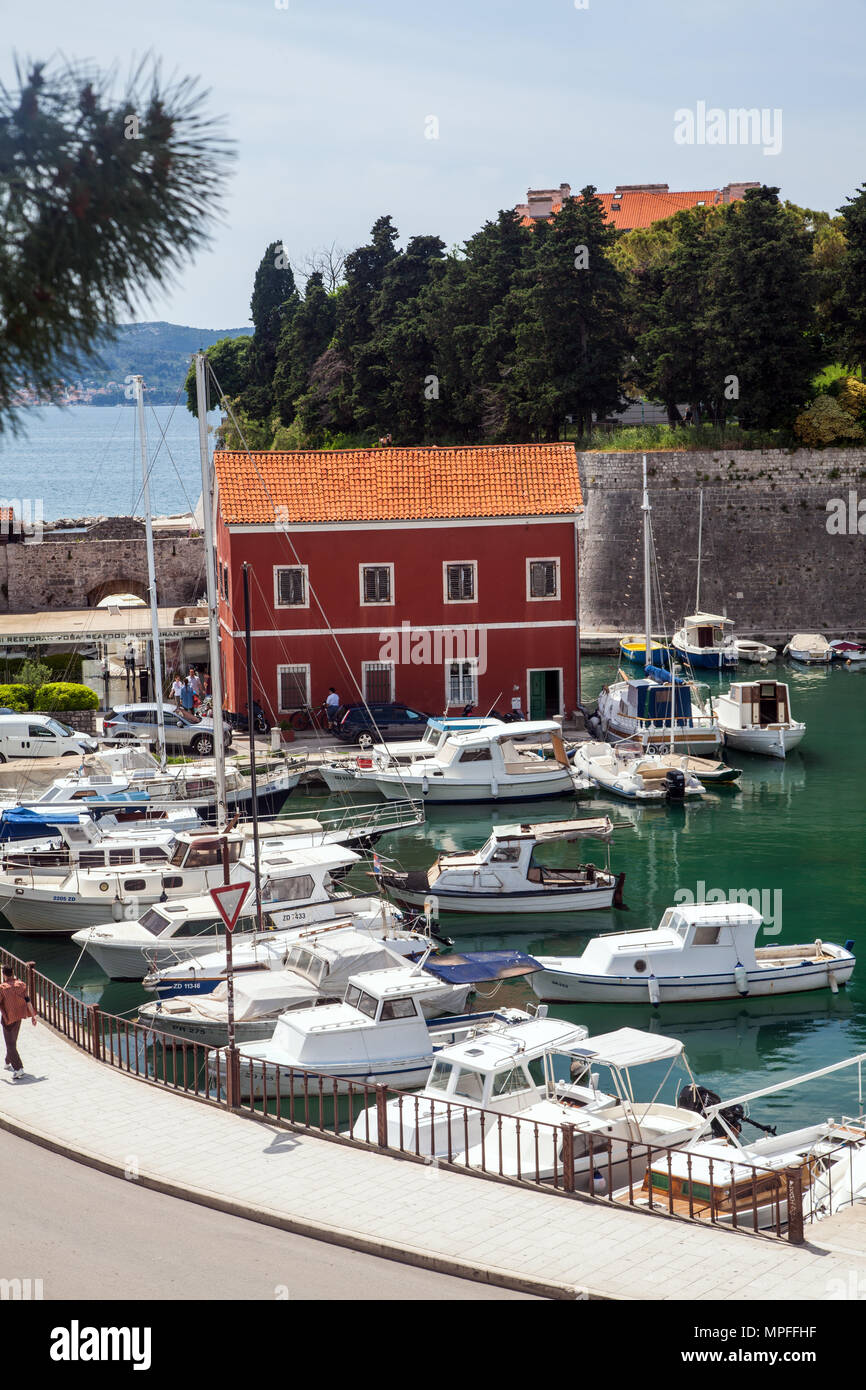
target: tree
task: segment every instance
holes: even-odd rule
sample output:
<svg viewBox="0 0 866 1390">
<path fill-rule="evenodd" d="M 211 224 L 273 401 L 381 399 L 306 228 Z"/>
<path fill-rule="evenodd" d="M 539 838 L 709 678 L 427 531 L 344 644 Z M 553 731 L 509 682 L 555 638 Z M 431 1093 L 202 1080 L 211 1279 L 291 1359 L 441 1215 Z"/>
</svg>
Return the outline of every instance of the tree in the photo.
<svg viewBox="0 0 866 1390">
<path fill-rule="evenodd" d="M 840 348 L 846 365 L 853 367 L 866 367 L 866 183 L 857 190 L 840 211 L 843 219 L 846 250 L 840 269 L 840 292 L 835 315 Z"/>
<path fill-rule="evenodd" d="M 232 150 L 220 131 L 221 122 L 204 114 L 206 95 L 190 77 L 164 84 L 157 63 L 145 59 L 119 98 L 111 96 L 111 79 L 91 68 L 67 64 L 50 70 L 39 62 L 25 75 L 18 69 L 16 90 L 0 88 L 0 218 L 5 232 L 0 250 L 0 429 L 17 426 L 13 405 L 20 387 L 31 386 L 43 397 L 52 397 L 64 372 L 71 371 L 104 329 L 116 327 L 121 312 L 133 313 L 138 297 L 152 285 L 164 286 L 178 266 L 208 240 Z"/>
<path fill-rule="evenodd" d="M 273 384 L 280 337 L 290 323 L 300 301 L 292 270 L 282 242 L 272 242 L 267 248 L 256 271 L 250 307 L 254 331 L 249 358 L 249 383 L 242 395 L 242 405 L 253 418 L 264 420 L 269 417 L 273 408 Z"/>
<path fill-rule="evenodd" d="M 321 271 L 313 271 L 307 282 L 304 298 L 283 330 L 277 349 L 274 379 L 274 400 L 283 426 L 290 424 L 295 415 L 296 403 L 308 389 L 312 367 L 326 349 L 333 335 L 336 318 L 336 297 L 326 291 Z"/>
<path fill-rule="evenodd" d="M 206 349 L 205 354 L 213 370 L 214 378 L 208 373 L 207 384 L 209 409 L 215 408 L 223 397 L 235 398 L 245 391 L 250 381 L 250 350 L 252 343 L 252 337 L 226 338 L 219 340 Z M 187 408 L 197 418 L 197 400 L 195 370 L 194 365 L 190 367 L 186 380 Z"/>
<path fill-rule="evenodd" d="M 327 293 L 332 294 L 343 282 L 347 251 L 333 240 L 329 245 L 321 247 L 307 254 L 293 265 L 294 275 L 308 283 L 312 275 L 318 275 Z"/>
<path fill-rule="evenodd" d="M 812 263 L 812 234 L 801 225 L 797 216 L 780 204 L 777 189 L 765 186 L 747 190 L 743 200 L 724 206 L 724 233 L 719 242 L 705 327 L 708 367 L 708 389 L 717 421 L 733 413 L 746 428 L 766 429 L 790 425 L 796 413 L 812 395 L 812 378 L 819 363 L 819 343 L 814 331 L 814 275 Z"/>
</svg>

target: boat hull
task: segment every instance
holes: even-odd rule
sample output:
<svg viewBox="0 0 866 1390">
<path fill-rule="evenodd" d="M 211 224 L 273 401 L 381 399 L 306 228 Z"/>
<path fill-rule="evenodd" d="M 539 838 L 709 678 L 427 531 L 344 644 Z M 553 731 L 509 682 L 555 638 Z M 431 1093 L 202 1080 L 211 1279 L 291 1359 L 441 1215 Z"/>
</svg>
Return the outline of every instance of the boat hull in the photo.
<svg viewBox="0 0 866 1390">
<path fill-rule="evenodd" d="M 383 795 L 390 799 L 405 799 L 407 795 L 423 798 L 424 802 L 478 804 L 494 802 L 503 803 L 568 797 L 576 795 L 580 789 L 570 773 L 564 773 L 561 777 L 548 775 L 543 778 L 530 778 L 499 785 L 495 793 L 488 785 L 457 782 L 438 778 L 429 778 L 426 791 L 422 781 L 412 780 L 390 782 L 384 778 L 376 778 L 376 784 Z"/>
<path fill-rule="evenodd" d="M 757 729 L 749 730 L 723 729 L 725 746 L 751 753 L 783 759 L 802 742 L 806 731 L 804 727 L 797 729 Z"/>
<path fill-rule="evenodd" d="M 843 959 L 777 971 L 759 970 L 747 972 L 747 992 L 738 990 L 731 974 L 704 976 L 692 979 L 680 977 L 652 977 L 659 989 L 659 1002 L 699 1002 L 745 998 L 763 998 L 828 989 L 832 976 L 837 987 L 845 984 L 853 972 L 855 961 L 850 955 Z M 601 1002 L 646 1004 L 650 1000 L 648 979 L 609 979 L 602 976 L 581 976 L 573 972 L 551 969 L 530 976 L 530 984 L 537 997 L 544 1002 Z"/>
<path fill-rule="evenodd" d="M 437 897 L 440 912 L 480 915 L 510 913 L 525 914 L 604 909 L 612 906 L 617 884 L 576 891 L 570 889 L 499 893 L 444 891 L 431 886 L 425 894 L 403 889 L 384 880 L 384 885 L 398 900 L 412 906 L 423 908 L 426 897 Z"/>
<path fill-rule="evenodd" d="M 672 645 L 675 655 L 694 668 L 721 670 L 737 667 L 738 662 L 737 653 L 725 650 L 692 648 L 673 642 Z"/>
</svg>

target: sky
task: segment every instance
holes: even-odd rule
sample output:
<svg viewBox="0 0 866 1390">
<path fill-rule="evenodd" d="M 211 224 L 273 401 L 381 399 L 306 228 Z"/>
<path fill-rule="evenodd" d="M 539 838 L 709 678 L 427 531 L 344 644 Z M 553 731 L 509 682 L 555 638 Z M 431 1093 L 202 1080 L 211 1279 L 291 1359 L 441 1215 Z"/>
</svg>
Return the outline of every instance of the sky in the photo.
<svg viewBox="0 0 866 1390">
<path fill-rule="evenodd" d="M 63 55 L 127 73 L 135 58 L 152 51 L 168 73 L 197 75 L 210 91 L 209 110 L 223 115 L 238 152 L 214 242 L 184 265 L 168 288 L 141 302 L 136 317 L 216 329 L 247 325 L 254 269 L 270 241 L 282 240 L 293 263 L 332 241 L 348 249 L 364 242 L 376 217 L 389 213 L 404 243 L 413 234 L 438 234 L 450 246 L 461 243 L 501 209 L 525 200 L 527 188 L 593 184 L 602 192 L 627 183 L 668 183 L 671 189 L 716 188 L 733 181 L 756 180 L 781 187 L 783 197 L 804 206 L 833 211 L 866 179 L 862 147 L 866 90 L 862 81 L 866 10 L 862 0 L 836 0 L 830 7 L 803 0 L 371 0 L 150 0 L 140 6 L 109 0 L 43 0 L 35 7 L 4 1 L 2 80 L 12 76 L 12 57 L 46 60 Z M 737 108 L 765 111 L 765 136 L 751 143 L 726 119 L 712 131 L 725 142 L 709 142 L 709 113 Z"/>
</svg>

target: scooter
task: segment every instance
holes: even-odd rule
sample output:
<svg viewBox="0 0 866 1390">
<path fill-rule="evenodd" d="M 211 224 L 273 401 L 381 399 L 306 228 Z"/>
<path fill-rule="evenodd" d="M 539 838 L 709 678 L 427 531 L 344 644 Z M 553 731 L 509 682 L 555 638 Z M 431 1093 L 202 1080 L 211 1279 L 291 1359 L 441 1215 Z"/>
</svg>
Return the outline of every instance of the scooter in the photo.
<svg viewBox="0 0 866 1390">
<path fill-rule="evenodd" d="M 235 713 L 228 711 L 224 711 L 224 717 L 233 729 L 239 732 L 249 732 L 249 726 L 248 711 L 241 713 Z M 262 707 L 254 700 L 253 705 L 253 727 L 256 732 L 266 734 L 270 727 Z"/>
</svg>

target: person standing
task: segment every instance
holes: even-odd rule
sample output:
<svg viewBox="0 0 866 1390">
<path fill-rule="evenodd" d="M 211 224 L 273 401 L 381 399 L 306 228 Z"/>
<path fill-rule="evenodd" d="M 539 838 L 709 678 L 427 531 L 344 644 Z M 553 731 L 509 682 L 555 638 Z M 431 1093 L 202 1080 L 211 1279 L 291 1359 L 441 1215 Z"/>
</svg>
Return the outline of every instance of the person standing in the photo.
<svg viewBox="0 0 866 1390">
<path fill-rule="evenodd" d="M 127 693 L 129 693 L 131 686 L 133 695 L 135 694 L 135 673 L 136 653 L 133 641 L 129 640 L 124 655 L 124 661 L 126 677 Z"/>
<path fill-rule="evenodd" d="M 184 682 L 181 697 L 181 702 L 184 710 L 188 713 L 193 712 L 194 702 L 194 694 L 190 679 Z"/>
<path fill-rule="evenodd" d="M 12 1070 L 14 1080 L 18 1080 L 25 1074 L 17 1046 L 18 1035 L 22 1021 L 30 1016 L 35 1027 L 37 1019 L 36 1012 L 30 1000 L 25 983 L 15 977 L 12 966 L 3 966 L 0 988 L 0 1017 L 6 1050 L 5 1058 L 6 1068 Z"/>
<path fill-rule="evenodd" d="M 331 687 L 325 701 L 326 712 L 330 729 L 333 730 L 335 726 L 337 714 L 340 707 L 340 699 L 334 687 Z"/>
<path fill-rule="evenodd" d="M 171 694 L 176 704 L 181 703 L 184 689 L 184 683 L 179 674 L 176 674 L 171 686 Z"/>
</svg>

